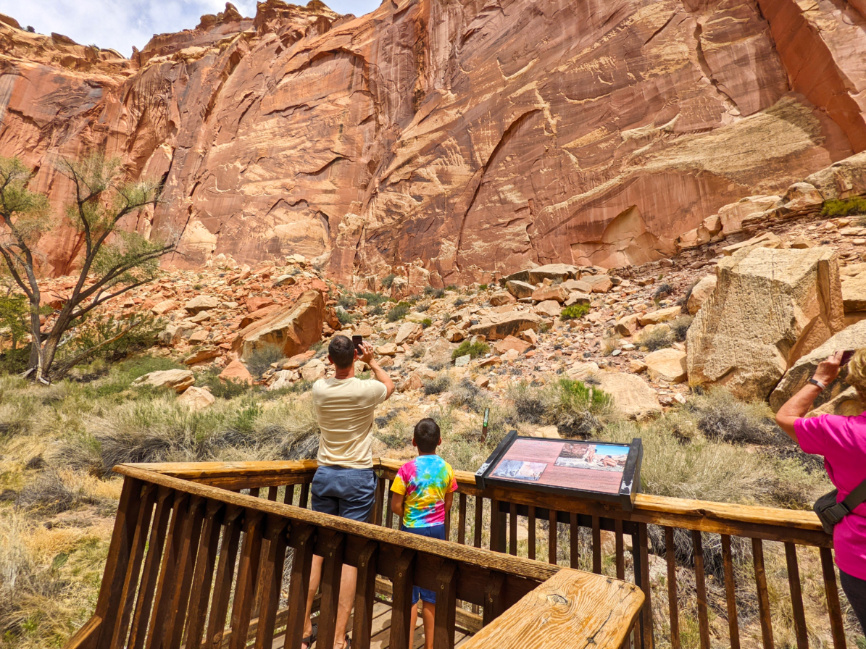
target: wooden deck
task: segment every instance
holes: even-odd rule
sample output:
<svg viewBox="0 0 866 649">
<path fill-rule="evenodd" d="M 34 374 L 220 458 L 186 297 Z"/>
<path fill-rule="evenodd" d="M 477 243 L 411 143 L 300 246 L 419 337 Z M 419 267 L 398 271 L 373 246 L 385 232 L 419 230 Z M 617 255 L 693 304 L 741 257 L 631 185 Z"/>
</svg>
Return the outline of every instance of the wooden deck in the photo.
<svg viewBox="0 0 866 649">
<path fill-rule="evenodd" d="M 373 608 L 372 635 L 369 649 L 388 649 L 391 623 L 391 606 L 383 602 L 377 602 Z M 424 645 L 424 631 L 420 613 L 416 627 L 413 649 L 421 649 Z M 468 640 L 471 636 L 457 629 L 455 633 L 455 647 L 459 647 Z M 284 649 L 284 634 L 280 633 L 278 638 L 273 645 L 273 649 Z M 326 649 L 323 647 L 319 647 L 317 643 L 313 643 L 312 649 Z M 351 618 L 349 625 L 351 629 Z"/>
</svg>

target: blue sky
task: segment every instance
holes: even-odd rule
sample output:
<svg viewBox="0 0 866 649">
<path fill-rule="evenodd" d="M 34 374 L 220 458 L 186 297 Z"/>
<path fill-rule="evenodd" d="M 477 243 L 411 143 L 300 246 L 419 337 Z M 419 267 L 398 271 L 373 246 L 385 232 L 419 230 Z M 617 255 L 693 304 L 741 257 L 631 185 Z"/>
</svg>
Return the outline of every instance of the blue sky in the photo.
<svg viewBox="0 0 866 649">
<path fill-rule="evenodd" d="M 92 44 L 117 50 L 126 56 L 130 56 L 133 46 L 142 47 L 153 34 L 178 31 L 196 26 L 202 14 L 219 12 L 224 9 L 226 0 L 0 0 L 0 13 L 12 16 L 24 26 L 33 26 L 37 32 L 47 34 L 58 31 L 82 44 Z M 378 7 L 382 0 L 324 0 L 329 7 L 338 13 L 351 13 L 360 16 Z M 256 0 L 238 0 L 233 3 L 243 15 L 253 17 L 256 6 Z M 307 0 L 296 0 L 297 5 Z"/>
</svg>

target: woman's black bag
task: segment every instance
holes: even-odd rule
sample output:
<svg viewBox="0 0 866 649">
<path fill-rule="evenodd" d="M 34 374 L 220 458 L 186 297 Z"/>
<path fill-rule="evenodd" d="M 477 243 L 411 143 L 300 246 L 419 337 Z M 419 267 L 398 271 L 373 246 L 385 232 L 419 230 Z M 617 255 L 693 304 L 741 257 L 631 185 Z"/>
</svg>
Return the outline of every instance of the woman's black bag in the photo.
<svg viewBox="0 0 866 649">
<path fill-rule="evenodd" d="M 858 506 L 866 500 L 866 480 L 863 480 L 842 502 L 836 503 L 838 492 L 837 488 L 821 497 L 813 504 L 813 509 L 819 518 L 825 531 L 832 536 L 835 525 Z"/>
</svg>

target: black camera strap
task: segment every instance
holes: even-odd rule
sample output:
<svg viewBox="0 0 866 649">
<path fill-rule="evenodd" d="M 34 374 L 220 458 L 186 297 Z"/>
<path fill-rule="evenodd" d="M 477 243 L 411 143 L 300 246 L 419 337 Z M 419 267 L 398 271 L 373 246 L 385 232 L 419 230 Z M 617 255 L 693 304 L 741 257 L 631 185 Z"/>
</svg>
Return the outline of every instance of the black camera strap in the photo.
<svg viewBox="0 0 866 649">
<path fill-rule="evenodd" d="M 852 511 L 866 500 L 866 478 L 840 503 L 848 510 L 848 514 Z"/>
</svg>

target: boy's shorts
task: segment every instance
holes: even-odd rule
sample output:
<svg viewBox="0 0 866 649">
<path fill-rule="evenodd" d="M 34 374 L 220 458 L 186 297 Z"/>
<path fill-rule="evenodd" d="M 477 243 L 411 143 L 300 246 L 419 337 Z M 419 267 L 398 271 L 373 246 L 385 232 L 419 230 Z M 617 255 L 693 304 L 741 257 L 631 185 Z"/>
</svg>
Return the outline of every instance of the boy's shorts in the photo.
<svg viewBox="0 0 866 649">
<path fill-rule="evenodd" d="M 410 533 L 430 538 L 445 540 L 445 524 L 429 526 L 408 528 L 401 524 L 401 530 Z M 420 588 L 418 586 L 413 587 L 412 602 L 413 605 L 417 604 L 419 599 L 432 604 L 436 604 L 436 593 L 432 590 Z"/>
<path fill-rule="evenodd" d="M 311 486 L 311 505 L 313 511 L 334 515 L 362 522 L 368 522 L 375 502 L 376 477 L 373 469 L 356 469 L 337 466 L 320 466 L 316 471 Z"/>
</svg>

